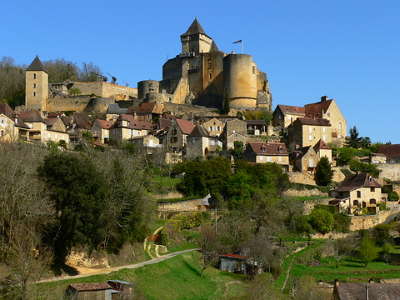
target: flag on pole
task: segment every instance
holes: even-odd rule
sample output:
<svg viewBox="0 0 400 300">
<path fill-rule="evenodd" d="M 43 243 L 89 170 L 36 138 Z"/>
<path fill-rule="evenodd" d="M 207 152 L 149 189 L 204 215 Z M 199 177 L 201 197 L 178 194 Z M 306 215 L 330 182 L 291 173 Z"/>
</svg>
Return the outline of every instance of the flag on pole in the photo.
<svg viewBox="0 0 400 300">
<path fill-rule="evenodd" d="M 234 41 L 233 44 L 243 43 L 242 42 L 242 40 L 236 40 L 238 41 Z"/>
</svg>

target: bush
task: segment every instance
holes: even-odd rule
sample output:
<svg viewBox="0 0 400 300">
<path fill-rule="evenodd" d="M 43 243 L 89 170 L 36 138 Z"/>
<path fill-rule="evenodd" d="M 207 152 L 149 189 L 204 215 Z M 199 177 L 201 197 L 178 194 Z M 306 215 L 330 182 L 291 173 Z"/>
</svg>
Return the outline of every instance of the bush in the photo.
<svg viewBox="0 0 400 300">
<path fill-rule="evenodd" d="M 393 191 L 389 193 L 388 196 L 388 200 L 391 201 L 397 201 L 399 200 L 399 196 L 397 192 Z"/>
<path fill-rule="evenodd" d="M 312 233 L 313 229 L 309 222 L 309 217 L 305 215 L 302 215 L 294 217 L 293 222 L 296 232 L 300 233 L 304 233 L 308 234 Z"/>
<path fill-rule="evenodd" d="M 335 231 L 338 232 L 349 232 L 349 228 L 351 220 L 351 218 L 344 214 L 335 214 L 334 217 L 334 224 L 333 226 Z"/>
<path fill-rule="evenodd" d="M 333 230 L 334 220 L 333 215 L 329 212 L 327 210 L 321 209 L 314 209 L 310 215 L 310 223 L 315 230 L 319 232 L 324 234 L 329 232 Z"/>
</svg>

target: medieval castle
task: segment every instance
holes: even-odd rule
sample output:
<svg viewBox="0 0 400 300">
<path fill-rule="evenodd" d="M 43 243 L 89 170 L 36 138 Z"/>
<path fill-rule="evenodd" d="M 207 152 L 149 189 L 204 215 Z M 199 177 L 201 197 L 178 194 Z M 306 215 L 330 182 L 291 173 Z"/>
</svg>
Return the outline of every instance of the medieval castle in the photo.
<svg viewBox="0 0 400 300">
<path fill-rule="evenodd" d="M 105 112 L 109 104 L 113 104 L 117 101 L 127 101 L 132 104 L 146 102 L 182 104 L 190 104 L 219 109 L 228 107 L 237 110 L 251 110 L 258 109 L 271 110 L 272 98 L 266 73 L 260 71 L 250 55 L 233 53 L 227 54 L 219 50 L 214 40 L 206 34 L 196 18 L 186 32 L 181 35 L 182 52 L 174 58 L 170 59 L 163 65 L 162 80 L 146 80 L 138 82 L 137 89 L 101 80 L 93 82 L 75 82 L 71 81 L 49 84 L 47 74 L 39 58 L 37 56 L 26 71 L 26 97 L 25 110 L 35 109 L 45 112 L 94 110 L 100 112 Z"/>
</svg>

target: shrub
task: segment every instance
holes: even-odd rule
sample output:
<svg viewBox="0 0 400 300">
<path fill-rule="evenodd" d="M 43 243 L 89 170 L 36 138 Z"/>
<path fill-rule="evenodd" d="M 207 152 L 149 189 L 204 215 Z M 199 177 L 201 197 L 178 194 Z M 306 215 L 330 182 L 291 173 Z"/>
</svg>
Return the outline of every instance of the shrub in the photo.
<svg viewBox="0 0 400 300">
<path fill-rule="evenodd" d="M 351 220 L 351 218 L 344 214 L 335 214 L 334 217 L 334 224 L 333 226 L 335 231 L 338 232 L 349 232 L 349 228 Z"/>
<path fill-rule="evenodd" d="M 305 215 L 302 215 L 294 217 L 293 221 L 295 229 L 298 233 L 304 233 L 308 234 L 312 233 L 313 229 L 309 222 L 309 217 Z"/>
<path fill-rule="evenodd" d="M 399 200 L 399 196 L 397 192 L 393 191 L 389 193 L 388 196 L 389 201 L 397 201 Z"/>
<path fill-rule="evenodd" d="M 315 230 L 319 232 L 324 234 L 329 232 L 333 230 L 334 219 L 332 214 L 326 210 L 322 209 L 314 209 L 310 215 L 310 223 Z"/>
</svg>

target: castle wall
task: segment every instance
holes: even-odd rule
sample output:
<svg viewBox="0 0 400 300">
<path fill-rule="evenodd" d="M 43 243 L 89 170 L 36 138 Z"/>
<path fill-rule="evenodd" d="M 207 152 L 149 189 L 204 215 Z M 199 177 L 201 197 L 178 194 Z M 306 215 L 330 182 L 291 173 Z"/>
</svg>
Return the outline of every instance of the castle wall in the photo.
<svg viewBox="0 0 400 300">
<path fill-rule="evenodd" d="M 51 98 L 48 100 L 47 107 L 47 111 L 50 112 L 71 111 L 77 112 L 81 112 L 85 110 L 90 101 L 90 97 L 84 96 L 78 96 L 76 97 L 70 97 L 66 98 L 62 97 L 57 97 Z"/>
<path fill-rule="evenodd" d="M 82 95 L 90 96 L 94 94 L 99 97 L 108 98 L 113 98 L 117 100 L 128 100 L 129 97 L 136 98 L 138 95 L 137 89 L 125 86 L 123 86 L 108 82 L 99 81 L 97 82 L 74 82 L 73 88 L 78 88 Z"/>
<path fill-rule="evenodd" d="M 224 75 L 224 96 L 226 101 L 229 101 L 230 107 L 237 108 L 255 108 L 257 103 L 257 68 L 250 55 L 242 54 L 230 54 L 225 57 L 223 63 Z"/>
</svg>

